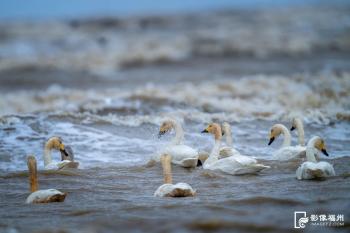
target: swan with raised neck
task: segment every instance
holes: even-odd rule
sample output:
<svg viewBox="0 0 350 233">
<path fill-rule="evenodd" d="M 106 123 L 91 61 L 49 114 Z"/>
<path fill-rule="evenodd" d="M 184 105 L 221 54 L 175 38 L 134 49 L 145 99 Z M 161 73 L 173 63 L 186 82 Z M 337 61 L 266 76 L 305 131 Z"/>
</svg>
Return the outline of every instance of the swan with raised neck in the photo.
<svg viewBox="0 0 350 233">
<path fill-rule="evenodd" d="M 161 162 L 163 170 L 164 184 L 162 185 L 155 191 L 154 196 L 159 197 L 184 197 L 193 196 L 197 193 L 193 190 L 191 186 L 186 183 L 182 183 L 172 184 L 172 180 L 171 161 L 171 156 L 167 154 L 163 154 L 161 157 Z"/>
<path fill-rule="evenodd" d="M 300 146 L 305 146 L 304 131 L 303 123 L 301 119 L 297 117 L 296 117 L 292 119 L 292 126 L 290 130 L 291 131 L 293 131 L 295 129 L 297 130 L 298 136 L 298 142 Z"/>
<path fill-rule="evenodd" d="M 203 165 L 203 169 L 204 168 L 210 164 L 218 160 L 219 158 L 220 149 L 221 145 L 222 133 L 220 125 L 216 123 L 210 123 L 207 128 L 202 131 L 202 133 L 209 133 L 214 135 L 214 137 L 215 141 L 214 146 L 210 153 L 208 158 L 205 161 Z"/>
<path fill-rule="evenodd" d="M 58 202 L 62 202 L 64 201 L 67 194 L 59 191 L 55 189 L 39 190 L 38 189 L 37 169 L 37 165 L 36 160 L 34 156 L 28 156 L 27 159 L 27 163 L 29 175 L 29 179 L 30 189 L 31 194 L 27 197 L 26 202 L 27 204 L 36 203 L 41 203 Z"/>
<path fill-rule="evenodd" d="M 288 129 L 282 124 L 276 124 L 274 125 L 273 125 L 270 131 L 269 141 L 268 145 L 271 145 L 273 142 L 279 135 L 283 134 L 284 138 L 283 143 L 281 147 L 284 147 L 291 146 L 291 135 Z"/>
<path fill-rule="evenodd" d="M 173 118 L 168 118 L 170 119 L 165 120 L 162 124 L 159 131 L 158 137 L 160 137 L 173 129 L 175 130 L 175 136 L 172 141 L 173 146 L 174 145 L 178 145 L 181 144 L 184 138 L 184 133 L 183 129 L 181 125 L 178 121 Z"/>
</svg>

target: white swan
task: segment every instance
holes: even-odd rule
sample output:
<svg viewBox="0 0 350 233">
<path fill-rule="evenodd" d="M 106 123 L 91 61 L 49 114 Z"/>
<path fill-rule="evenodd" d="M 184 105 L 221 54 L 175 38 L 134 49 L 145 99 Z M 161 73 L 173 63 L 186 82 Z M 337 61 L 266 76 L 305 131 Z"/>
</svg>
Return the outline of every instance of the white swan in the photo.
<svg viewBox="0 0 350 233">
<path fill-rule="evenodd" d="M 210 133 L 214 135 L 215 139 L 215 143 L 213 148 L 210 154 L 208 159 L 206 159 L 203 165 L 203 169 L 213 170 L 217 170 L 229 174 L 234 175 L 253 174 L 258 172 L 264 169 L 270 167 L 260 164 L 258 164 L 256 160 L 252 158 L 238 154 L 233 155 L 225 158 L 219 159 L 219 155 L 221 144 L 222 133 L 220 125 L 215 123 L 213 123 L 208 125 L 206 129 L 201 132 L 204 133 Z"/>
<path fill-rule="evenodd" d="M 284 125 L 280 124 L 276 124 L 271 128 L 270 133 L 270 139 L 268 145 L 271 145 L 274 140 L 281 134 L 283 134 L 284 138 L 283 142 L 282 147 L 273 154 L 273 158 L 277 160 L 288 160 L 296 158 L 299 158 L 305 155 L 305 147 L 299 146 L 291 146 L 291 135 L 289 131 Z"/>
<path fill-rule="evenodd" d="M 166 146 L 161 153 L 158 153 L 158 157 L 154 158 L 158 162 L 161 154 L 167 154 L 171 155 L 172 159 L 172 163 L 184 167 L 188 168 L 192 168 L 197 166 L 198 158 L 198 151 L 186 145 L 182 144 L 183 138 L 184 140 L 184 135 L 183 130 L 181 124 L 174 119 L 170 119 L 163 122 L 160 128 L 159 133 L 159 137 L 170 131 L 174 128 L 176 134 L 170 145 Z"/>
<path fill-rule="evenodd" d="M 297 130 L 298 136 L 298 142 L 300 146 L 305 147 L 304 130 L 303 123 L 301 119 L 297 117 L 296 117 L 292 119 L 292 126 L 290 130 L 291 131 L 293 131 L 295 129 Z"/>
<path fill-rule="evenodd" d="M 326 146 L 325 145 L 324 140 L 317 136 L 314 136 L 314 137 L 310 139 L 307 145 L 306 155 L 307 161 L 307 162 L 302 163 L 300 167 L 297 169 L 296 174 L 297 179 L 301 180 L 304 179 L 316 179 L 323 178 L 336 175 L 333 167 L 330 163 L 322 161 L 318 163 L 315 157 L 315 153 L 318 153 L 317 149 L 321 151 L 327 156 L 329 156 L 326 150 Z"/>
<path fill-rule="evenodd" d="M 155 191 L 154 196 L 159 197 L 183 197 L 194 196 L 196 193 L 189 184 L 185 183 L 182 183 L 172 184 L 171 162 L 171 156 L 166 154 L 165 154 L 161 156 L 161 161 L 163 169 L 164 180 L 164 184 L 162 185 Z"/>
<path fill-rule="evenodd" d="M 234 148 L 233 147 L 232 133 L 230 124 L 226 122 L 225 121 L 222 125 L 222 134 L 225 138 L 226 139 L 225 142 L 226 145 L 220 147 L 220 150 L 218 158 L 220 159 L 228 157 L 234 155 L 239 155 L 240 153 Z M 209 156 L 209 152 L 203 151 L 201 151 L 200 153 L 199 151 L 198 162 L 197 166 L 202 166 L 205 161 Z"/>
<path fill-rule="evenodd" d="M 72 159 L 71 157 L 65 148 L 65 146 L 63 143 L 61 138 L 59 137 L 54 136 L 49 139 L 46 143 L 44 149 L 44 163 L 45 169 L 50 170 L 54 170 L 66 168 L 77 168 L 79 165 L 79 163 L 66 159 L 56 163 L 52 161 L 51 151 L 54 149 L 59 150 L 61 153 L 61 158 L 65 158 L 67 157 Z M 62 152 L 64 155 L 66 156 L 62 156 Z"/>
<path fill-rule="evenodd" d="M 41 203 L 58 202 L 62 202 L 64 201 L 67 194 L 59 191 L 55 189 L 39 190 L 38 191 L 37 171 L 37 167 L 36 160 L 34 156 L 28 156 L 27 161 L 28 168 L 29 172 L 29 176 L 30 188 L 31 194 L 27 197 L 26 202 L 27 204 L 34 203 Z"/>
</svg>

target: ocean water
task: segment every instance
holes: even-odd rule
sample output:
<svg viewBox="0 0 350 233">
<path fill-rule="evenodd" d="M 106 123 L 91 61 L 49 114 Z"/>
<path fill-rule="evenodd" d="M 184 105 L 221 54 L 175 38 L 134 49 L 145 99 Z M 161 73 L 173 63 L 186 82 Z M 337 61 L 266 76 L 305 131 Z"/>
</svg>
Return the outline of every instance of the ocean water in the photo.
<svg viewBox="0 0 350 233">
<path fill-rule="evenodd" d="M 178 232 L 227 231 L 252 232 L 261 231 L 270 232 L 293 231 L 295 211 L 305 211 L 309 214 L 345 214 L 345 223 L 343 227 L 307 226 L 306 232 L 348 232 L 349 226 L 350 116 L 350 33 L 350 8 L 334 6 L 309 7 L 305 6 L 279 9 L 238 9 L 158 16 L 103 17 L 63 20 L 52 20 L 45 22 L 0 22 L 0 204 L 0 232 L 108 232 L 123 231 Z M 234 145 L 243 154 L 255 157 L 271 167 L 258 175 L 231 176 L 198 168 L 189 169 L 173 166 L 173 178 L 175 182 L 186 182 L 198 191 L 194 198 L 173 199 L 153 197 L 153 193 L 163 182 L 160 163 L 150 167 L 147 163 L 154 153 L 168 144 L 174 134 L 158 139 L 159 126 L 166 117 L 176 117 L 184 127 L 186 144 L 203 151 L 210 151 L 213 145 L 213 137 L 199 133 L 211 122 L 229 122 L 232 126 Z M 278 162 L 270 158 L 283 142 L 280 137 L 271 146 L 267 146 L 270 127 L 277 123 L 283 123 L 289 128 L 295 115 L 304 121 L 306 141 L 316 134 L 324 138 L 330 156 L 320 159 L 333 164 L 337 176 L 321 181 L 297 181 L 294 172 L 302 161 Z M 53 135 L 61 136 L 66 144 L 71 146 L 80 165 L 78 170 L 59 172 L 44 171 L 42 155 L 45 141 Z M 45 205 L 28 205 L 24 203 L 29 191 L 26 163 L 26 155 L 35 155 L 38 161 L 40 189 L 55 188 L 69 193 L 65 202 Z M 297 145 L 297 137 L 294 131 L 292 144 Z M 53 153 L 54 160 L 59 161 L 61 155 Z"/>
</svg>

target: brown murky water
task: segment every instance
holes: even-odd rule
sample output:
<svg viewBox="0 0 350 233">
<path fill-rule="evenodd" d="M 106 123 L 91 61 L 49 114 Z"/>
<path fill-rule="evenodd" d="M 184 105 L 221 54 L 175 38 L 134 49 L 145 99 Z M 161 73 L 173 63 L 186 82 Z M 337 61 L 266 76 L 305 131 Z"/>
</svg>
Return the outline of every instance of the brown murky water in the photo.
<svg viewBox="0 0 350 233">
<path fill-rule="evenodd" d="M 281 232 L 294 230 L 294 211 L 305 211 L 309 214 L 344 214 L 344 226 L 333 227 L 306 225 L 305 232 L 348 232 L 350 212 L 349 192 L 350 157 L 350 60 L 348 38 L 349 9 L 328 8 L 316 9 L 287 9 L 281 13 L 266 9 L 254 12 L 234 11 L 151 19 L 138 18 L 122 19 L 116 27 L 111 20 L 107 25 L 98 20 L 84 20 L 38 24 L 17 23 L 12 25 L 0 24 L 3 31 L 0 66 L 0 232 L 144 232 L 231 232 Z M 232 124 L 234 145 L 243 154 L 256 157 L 272 167 L 256 176 L 232 176 L 206 171 L 201 168 L 190 170 L 173 166 L 174 182 L 186 182 L 197 190 L 197 197 L 176 199 L 153 197 L 153 193 L 162 183 L 162 170 L 159 164 L 149 167 L 145 165 L 153 154 L 167 143 L 173 135 L 157 139 L 159 125 L 167 116 L 176 116 L 185 127 L 185 143 L 202 151 L 209 151 L 213 142 L 212 138 L 200 133 L 208 123 L 228 121 Z M 304 120 L 306 140 L 317 134 L 325 139 L 330 157 L 320 157 L 333 165 L 337 176 L 321 181 L 297 181 L 294 172 L 301 162 L 277 162 L 271 160 L 271 154 L 282 144 L 280 138 L 271 146 L 267 147 L 269 127 L 280 121 L 289 127 L 292 116 L 299 116 Z M 43 171 L 42 152 L 45 139 L 57 134 L 74 149 L 76 159 L 81 165 L 79 170 L 56 173 Z M 34 154 L 38 160 L 40 188 L 55 188 L 68 193 L 65 202 L 40 205 L 28 205 L 24 203 L 29 191 L 25 159 L 28 154 Z M 26 48 L 24 54 L 15 53 L 17 46 Z M 42 36 L 48 27 L 57 29 Z M 59 160 L 59 154 L 53 153 L 54 160 Z M 297 138 L 293 132 L 293 146 Z"/>
</svg>

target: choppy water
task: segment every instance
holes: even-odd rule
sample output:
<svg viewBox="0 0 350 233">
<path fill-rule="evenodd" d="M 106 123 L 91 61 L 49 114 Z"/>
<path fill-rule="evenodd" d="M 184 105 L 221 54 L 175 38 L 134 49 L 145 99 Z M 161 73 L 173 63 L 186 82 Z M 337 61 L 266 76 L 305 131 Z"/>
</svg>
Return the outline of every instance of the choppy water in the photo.
<svg viewBox="0 0 350 233">
<path fill-rule="evenodd" d="M 307 231 L 317 230 L 327 232 L 348 230 L 349 207 L 350 137 L 350 97 L 349 12 L 347 8 L 324 8 L 317 10 L 305 8 L 275 12 L 264 10 L 247 12 L 235 11 L 182 16 L 117 19 L 83 20 L 60 22 L 2 25 L 0 52 L 0 116 L 0 230 L 7 232 L 29 232 L 62 230 L 69 232 L 113 232 L 118 230 L 162 232 L 211 231 L 259 231 L 274 232 L 293 230 L 294 211 L 306 211 L 310 213 L 345 214 L 345 227 L 308 227 Z M 154 152 L 166 144 L 171 135 L 159 140 L 157 136 L 159 124 L 168 116 L 174 116 L 181 120 L 185 128 L 185 143 L 201 150 L 209 151 L 213 142 L 211 137 L 200 134 L 207 123 L 228 121 L 232 124 L 234 144 L 241 153 L 259 158 L 272 167 L 257 176 L 229 176 L 197 169 L 189 170 L 173 166 L 175 182 L 188 182 L 199 193 L 195 198 L 175 199 L 153 198 L 153 192 L 163 183 L 160 165 L 147 168 L 146 163 Z M 300 162 L 279 163 L 270 160 L 272 153 L 280 146 L 282 139 L 277 140 L 271 147 L 267 146 L 269 128 L 279 121 L 289 126 L 292 116 L 300 116 L 305 124 L 306 139 L 317 134 L 325 139 L 331 157 L 323 158 L 334 165 L 337 176 L 323 181 L 297 181 L 294 173 Z M 82 165 L 78 171 L 59 173 L 40 172 L 40 188 L 58 188 L 68 193 L 66 202 L 58 204 L 28 206 L 23 204 L 28 192 L 25 157 L 33 153 L 39 161 L 39 170 L 43 169 L 42 155 L 45 139 L 57 134 L 74 149 L 76 159 Z M 255 36 L 261 25 L 265 26 L 259 38 Z M 293 132 L 293 143 L 296 144 L 296 136 Z M 59 154 L 52 154 L 57 161 Z"/>
</svg>

